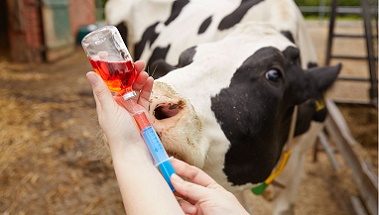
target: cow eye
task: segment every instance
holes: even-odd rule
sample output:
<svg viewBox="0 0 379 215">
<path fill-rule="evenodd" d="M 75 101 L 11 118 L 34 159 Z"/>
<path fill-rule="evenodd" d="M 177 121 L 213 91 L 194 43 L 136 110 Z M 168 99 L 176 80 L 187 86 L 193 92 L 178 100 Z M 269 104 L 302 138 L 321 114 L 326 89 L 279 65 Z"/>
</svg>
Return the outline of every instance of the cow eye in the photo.
<svg viewBox="0 0 379 215">
<path fill-rule="evenodd" d="M 281 71 L 279 71 L 276 69 L 271 69 L 265 73 L 265 75 L 266 79 L 267 79 L 274 82 L 278 82 L 279 80 L 282 76 L 280 72 Z"/>
</svg>

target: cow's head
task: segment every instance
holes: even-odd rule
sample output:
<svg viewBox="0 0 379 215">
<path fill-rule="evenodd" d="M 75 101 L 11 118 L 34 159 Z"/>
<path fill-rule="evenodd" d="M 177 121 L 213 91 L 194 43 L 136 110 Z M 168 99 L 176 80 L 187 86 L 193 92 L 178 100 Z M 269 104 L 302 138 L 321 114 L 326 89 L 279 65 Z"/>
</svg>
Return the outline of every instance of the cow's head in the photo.
<svg viewBox="0 0 379 215">
<path fill-rule="evenodd" d="M 339 73 L 340 66 L 315 68 L 305 71 L 301 68 L 298 49 L 286 37 L 266 25 L 258 25 L 242 25 L 234 32 L 225 38 L 216 42 L 198 45 L 182 53 L 180 63 L 182 67 L 172 71 L 155 82 L 153 93 L 151 100 L 150 112 L 153 123 L 168 153 L 202 168 L 224 186 L 231 185 L 244 185 L 250 183 L 254 184 L 264 181 L 276 165 L 288 136 L 294 106 L 301 104 L 310 99 L 320 97 L 324 91 L 330 87 Z"/>
</svg>

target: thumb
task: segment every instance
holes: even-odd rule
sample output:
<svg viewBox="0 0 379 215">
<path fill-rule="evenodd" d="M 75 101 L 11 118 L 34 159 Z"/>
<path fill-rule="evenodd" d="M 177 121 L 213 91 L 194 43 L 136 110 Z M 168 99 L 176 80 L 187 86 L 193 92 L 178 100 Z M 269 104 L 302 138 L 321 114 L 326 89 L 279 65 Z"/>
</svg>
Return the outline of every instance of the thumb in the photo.
<svg viewBox="0 0 379 215">
<path fill-rule="evenodd" d="M 86 75 L 87 78 L 92 87 L 93 92 L 95 98 L 96 106 L 104 110 L 106 110 L 107 105 L 105 104 L 112 104 L 114 101 L 112 94 L 108 88 L 99 75 L 94 72 L 90 71 Z"/>
</svg>

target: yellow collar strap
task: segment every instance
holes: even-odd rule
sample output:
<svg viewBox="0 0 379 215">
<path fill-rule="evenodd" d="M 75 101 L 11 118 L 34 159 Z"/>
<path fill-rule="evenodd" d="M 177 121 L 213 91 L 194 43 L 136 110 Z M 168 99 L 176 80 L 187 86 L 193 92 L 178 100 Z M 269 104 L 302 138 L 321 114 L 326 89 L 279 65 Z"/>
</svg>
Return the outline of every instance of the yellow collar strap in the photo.
<svg viewBox="0 0 379 215">
<path fill-rule="evenodd" d="M 287 143 L 283 152 L 281 158 L 277 167 L 269 176 L 263 183 L 251 189 L 252 192 L 256 195 L 262 195 L 265 190 L 269 184 L 271 184 L 278 175 L 282 172 L 285 167 L 290 156 L 292 151 L 294 134 L 296 125 L 297 116 L 298 106 L 295 106 L 294 109 L 292 116 L 290 129 L 288 138 Z"/>
<path fill-rule="evenodd" d="M 251 189 L 252 192 L 256 195 L 262 195 L 268 185 L 272 183 L 272 182 L 283 170 L 286 165 L 289 158 L 291 154 L 292 150 L 288 150 L 290 151 L 286 151 L 282 154 L 282 158 L 281 158 L 278 166 L 277 167 L 263 183 Z"/>
</svg>

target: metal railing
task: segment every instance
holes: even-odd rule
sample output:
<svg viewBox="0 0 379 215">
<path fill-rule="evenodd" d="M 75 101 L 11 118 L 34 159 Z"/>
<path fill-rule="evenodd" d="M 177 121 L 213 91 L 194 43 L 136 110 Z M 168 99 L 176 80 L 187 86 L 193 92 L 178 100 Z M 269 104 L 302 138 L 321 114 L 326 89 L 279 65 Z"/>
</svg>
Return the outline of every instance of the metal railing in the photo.
<svg viewBox="0 0 379 215">
<path fill-rule="evenodd" d="M 351 198 L 352 204 L 356 211 L 360 211 L 363 207 L 371 215 L 378 215 L 378 177 L 373 170 L 371 162 L 367 157 L 362 157 L 362 155 L 357 148 L 360 144 L 352 137 L 347 124 L 335 103 L 327 99 L 326 103 L 329 115 L 326 121 L 326 125 L 325 129 L 336 146 L 339 152 L 341 153 L 351 170 L 355 184 L 359 193 L 359 197 Z M 334 159 L 331 159 L 333 166 L 338 168 L 338 165 Z M 333 153 L 328 154 L 329 158 L 333 157 Z"/>
</svg>

